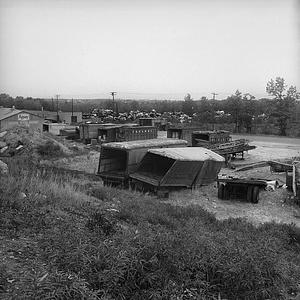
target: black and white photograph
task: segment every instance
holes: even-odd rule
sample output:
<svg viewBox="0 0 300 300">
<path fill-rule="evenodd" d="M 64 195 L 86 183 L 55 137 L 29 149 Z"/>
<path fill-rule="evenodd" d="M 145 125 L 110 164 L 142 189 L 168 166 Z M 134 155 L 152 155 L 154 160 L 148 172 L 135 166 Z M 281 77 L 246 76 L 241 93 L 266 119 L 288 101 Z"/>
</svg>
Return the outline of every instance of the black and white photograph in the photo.
<svg viewBox="0 0 300 300">
<path fill-rule="evenodd" d="M 276 300 L 300 300 L 300 0 L 0 0 L 0 299 L 7 300 Z"/>
</svg>

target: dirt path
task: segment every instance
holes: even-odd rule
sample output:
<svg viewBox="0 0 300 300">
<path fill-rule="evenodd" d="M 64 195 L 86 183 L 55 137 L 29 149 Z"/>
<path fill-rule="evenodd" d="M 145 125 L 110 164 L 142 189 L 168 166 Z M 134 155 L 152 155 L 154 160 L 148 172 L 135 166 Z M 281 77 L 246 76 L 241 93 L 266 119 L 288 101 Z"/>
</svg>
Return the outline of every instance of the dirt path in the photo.
<svg viewBox="0 0 300 300">
<path fill-rule="evenodd" d="M 296 138 L 279 137 L 269 136 L 240 135 L 232 135 L 233 139 L 245 138 L 250 141 L 250 145 L 255 145 L 256 149 L 252 150 L 245 154 L 245 162 L 249 163 L 257 161 L 266 160 L 272 160 L 290 158 L 296 157 L 300 157 L 300 139 Z"/>
</svg>

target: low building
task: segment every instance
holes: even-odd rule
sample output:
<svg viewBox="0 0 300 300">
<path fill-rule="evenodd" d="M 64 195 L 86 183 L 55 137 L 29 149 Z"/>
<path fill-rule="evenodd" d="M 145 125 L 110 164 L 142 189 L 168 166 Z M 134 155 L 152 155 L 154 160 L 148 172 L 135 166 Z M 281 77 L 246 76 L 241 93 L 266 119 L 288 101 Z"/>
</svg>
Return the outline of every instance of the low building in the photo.
<svg viewBox="0 0 300 300">
<path fill-rule="evenodd" d="M 42 110 L 38 111 L 32 110 L 26 110 L 27 112 L 32 113 L 39 116 L 44 118 L 46 120 L 53 122 L 59 122 L 68 124 L 72 124 L 81 123 L 82 121 L 82 112 L 66 112 L 58 111 L 60 112 L 52 111 L 48 111 Z"/>
<path fill-rule="evenodd" d="M 139 125 L 142 126 L 152 126 L 156 127 L 160 130 L 166 130 L 167 120 L 168 119 L 162 118 L 156 118 L 147 117 L 143 118 L 139 118 Z"/>
<path fill-rule="evenodd" d="M 227 143 L 231 141 L 230 133 L 229 131 L 221 130 L 217 130 L 215 131 L 194 131 L 192 134 L 192 146 L 197 146 L 204 147 L 208 145 L 218 144 Z"/>
<path fill-rule="evenodd" d="M 82 121 L 82 112 L 58 112 L 59 118 L 59 122 L 65 123 L 68 124 L 72 124 L 81 123 Z"/>
<path fill-rule="evenodd" d="M 56 123 L 46 122 L 44 123 L 43 124 L 43 131 L 49 132 L 50 133 L 54 135 L 60 135 L 60 130 L 65 129 L 67 126 L 67 124 L 63 123 Z"/>
<path fill-rule="evenodd" d="M 98 139 L 99 133 L 99 131 L 98 130 L 105 127 L 106 126 L 113 126 L 116 124 L 110 123 L 103 124 L 101 123 L 83 123 L 79 125 L 80 137 L 80 139 L 86 143 L 87 143 L 91 142 L 91 139 Z"/>
<path fill-rule="evenodd" d="M 23 126 L 28 127 L 32 129 L 36 129 L 41 131 L 42 129 L 44 119 L 40 116 L 32 113 L 25 110 L 20 110 L 13 108 L 15 107 L 10 108 L 6 108 L 0 107 L 0 131 L 4 131 L 8 129 L 12 128 L 16 126 Z"/>
<path fill-rule="evenodd" d="M 199 128 L 195 127 L 188 127 L 180 125 L 176 125 L 178 126 L 173 126 L 167 129 L 167 137 L 169 138 L 173 138 L 182 139 L 188 141 L 188 146 L 192 146 L 192 133 L 197 130 L 199 130 Z"/>
</svg>

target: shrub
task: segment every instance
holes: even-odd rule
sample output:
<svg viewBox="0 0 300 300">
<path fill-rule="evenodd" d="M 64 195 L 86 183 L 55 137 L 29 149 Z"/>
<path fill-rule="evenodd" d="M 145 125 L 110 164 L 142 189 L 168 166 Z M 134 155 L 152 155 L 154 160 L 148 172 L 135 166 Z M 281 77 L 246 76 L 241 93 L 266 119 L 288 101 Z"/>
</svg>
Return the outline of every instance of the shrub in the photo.
<svg viewBox="0 0 300 300">
<path fill-rule="evenodd" d="M 50 140 L 47 140 L 45 143 L 37 146 L 37 152 L 42 156 L 51 156 L 51 157 L 55 156 L 59 156 L 63 155 L 63 152 L 60 146 L 54 142 Z"/>
</svg>

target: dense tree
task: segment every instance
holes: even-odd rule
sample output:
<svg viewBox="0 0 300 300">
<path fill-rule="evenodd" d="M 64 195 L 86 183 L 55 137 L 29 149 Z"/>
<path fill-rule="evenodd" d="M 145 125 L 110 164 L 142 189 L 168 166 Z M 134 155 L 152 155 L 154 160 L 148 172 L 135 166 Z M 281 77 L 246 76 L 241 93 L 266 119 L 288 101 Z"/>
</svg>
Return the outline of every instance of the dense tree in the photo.
<svg viewBox="0 0 300 300">
<path fill-rule="evenodd" d="M 242 107 L 241 117 L 241 121 L 246 130 L 247 133 L 251 133 L 252 132 L 253 122 L 255 117 L 256 111 L 256 101 L 254 100 L 255 98 L 254 96 L 248 93 L 245 93 L 242 99 L 243 100 Z"/>
<path fill-rule="evenodd" d="M 235 94 L 228 97 L 228 108 L 230 115 L 231 113 L 233 123 L 235 124 L 235 132 L 240 132 L 241 126 L 241 114 L 243 109 L 242 106 L 242 93 L 238 90 L 236 90 Z"/>
<path fill-rule="evenodd" d="M 292 115 L 293 110 L 295 107 L 295 101 L 299 98 L 299 94 L 297 91 L 295 86 L 291 86 L 287 89 L 284 78 L 278 77 L 275 80 L 271 79 L 267 84 L 266 90 L 268 94 L 274 96 L 274 105 L 272 106 L 272 110 L 271 114 L 276 120 L 277 126 L 279 127 L 280 135 L 285 136 L 289 121 Z"/>
<path fill-rule="evenodd" d="M 191 116 L 193 114 L 194 108 L 194 102 L 190 94 L 188 93 L 184 98 L 183 108 L 183 112 L 188 115 Z"/>
<path fill-rule="evenodd" d="M 204 123 L 213 123 L 215 122 L 214 117 L 215 119 L 215 112 L 211 101 L 209 101 L 206 97 L 202 97 L 200 101 L 197 102 L 197 112 L 195 118 L 197 122 Z"/>
</svg>

